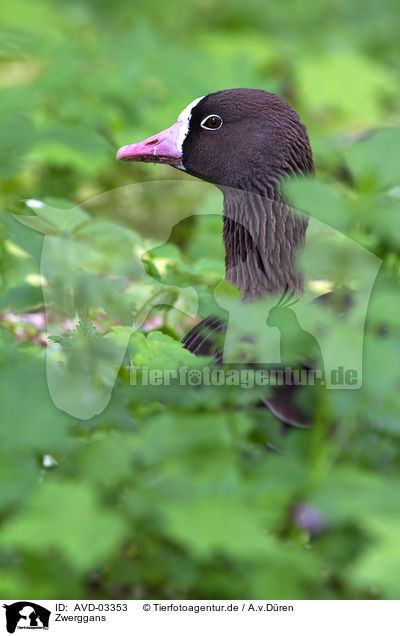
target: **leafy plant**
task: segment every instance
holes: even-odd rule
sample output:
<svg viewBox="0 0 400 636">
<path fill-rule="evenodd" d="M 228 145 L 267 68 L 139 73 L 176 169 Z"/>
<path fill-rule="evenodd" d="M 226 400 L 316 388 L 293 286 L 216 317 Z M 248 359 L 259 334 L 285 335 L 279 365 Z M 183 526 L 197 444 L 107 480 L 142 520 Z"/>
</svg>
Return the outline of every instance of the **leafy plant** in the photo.
<svg viewBox="0 0 400 636">
<path fill-rule="evenodd" d="M 400 189 L 398 45 L 399 14 L 396 2 L 316 2 L 306 8 L 301 3 L 229 2 L 132 2 L 17 0 L 2 9 L 0 132 L 0 290 L 0 593 L 3 598 L 398 598 L 400 403 L 399 213 Z M 139 380 L 148 370 L 201 370 L 213 365 L 209 358 L 196 358 L 182 347 L 180 339 L 201 316 L 223 314 L 218 298 L 237 303 L 235 294 L 221 283 L 224 267 L 219 194 L 165 166 L 117 165 L 113 159 L 117 146 L 146 136 L 169 125 L 188 102 L 211 91 L 241 85 L 276 91 L 296 107 L 310 130 L 317 168 L 317 179 L 290 181 L 285 188 L 294 205 L 338 232 L 327 250 L 321 248 L 319 229 L 309 233 L 313 249 L 304 254 L 305 269 L 334 272 L 329 279 L 308 276 L 308 295 L 330 286 L 358 288 L 348 268 L 363 272 L 364 263 L 357 250 L 344 252 L 345 239 L 351 239 L 383 261 L 368 306 L 362 389 L 323 391 L 313 427 L 286 433 L 275 416 L 256 405 L 269 389 L 172 383 L 149 386 Z M 54 360 L 64 402 L 53 405 L 46 376 L 46 361 Z M 106 395 L 107 399 L 95 415 L 82 400 L 79 415 L 68 410 L 80 394 Z M 339 322 L 326 309 L 315 309 L 327 331 Z M 341 350 L 345 351 L 355 334 L 342 320 Z M 242 321 L 252 328 L 254 315 L 248 311 Z"/>
</svg>

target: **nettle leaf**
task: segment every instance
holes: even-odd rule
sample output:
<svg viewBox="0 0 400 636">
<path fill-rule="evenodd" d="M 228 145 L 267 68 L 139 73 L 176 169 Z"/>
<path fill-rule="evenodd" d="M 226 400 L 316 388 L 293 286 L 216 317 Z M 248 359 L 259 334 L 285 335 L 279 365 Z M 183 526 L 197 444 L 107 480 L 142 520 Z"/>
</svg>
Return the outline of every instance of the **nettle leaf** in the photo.
<svg viewBox="0 0 400 636">
<path fill-rule="evenodd" d="M 112 435 L 99 433 L 91 442 L 83 446 L 74 458 L 78 466 L 79 473 L 86 480 L 91 483 L 100 483 L 110 487 L 122 480 L 127 480 L 132 479 L 134 464 L 134 450 L 136 447 L 136 441 L 134 436 L 130 435 Z"/>
<path fill-rule="evenodd" d="M 42 288 L 39 286 L 33 286 L 29 284 L 23 284 L 11 288 L 0 298 L 0 310 L 5 309 L 10 309 L 18 311 L 26 311 L 30 309 L 34 309 L 43 305 L 43 299 Z"/>
<path fill-rule="evenodd" d="M 44 598 L 49 599 L 56 596 L 65 595 L 65 598 L 73 598 L 76 593 L 81 591 L 80 597 L 84 596 L 84 577 L 68 566 L 63 558 L 57 558 L 53 553 L 51 559 L 44 560 L 41 555 L 34 556 L 26 554 L 22 562 L 13 560 L 5 566 L 0 568 L 0 592 L 3 598 L 7 599 L 22 598 Z M 58 576 L 61 569 L 63 573 L 63 577 Z"/>
<path fill-rule="evenodd" d="M 52 224 L 61 232 L 71 232 L 81 225 L 87 222 L 90 218 L 88 214 L 83 210 L 81 208 L 75 207 L 69 209 L 51 208 L 46 205 L 45 207 L 37 210 L 38 216 L 46 222 Z"/>
<path fill-rule="evenodd" d="M 199 466 L 211 475 L 218 466 L 214 466 L 212 461 L 205 462 L 204 457 L 220 455 L 219 463 L 224 464 L 224 469 L 229 469 L 237 458 L 232 453 L 240 440 L 244 439 L 251 426 L 251 421 L 242 413 L 233 413 L 229 414 L 219 413 L 195 413 L 190 416 L 166 412 L 146 422 L 146 425 L 140 428 L 135 437 L 135 448 L 142 459 L 160 466 L 162 473 L 162 461 L 168 462 L 182 460 L 181 470 L 186 471 L 187 476 L 193 471 L 199 474 Z M 200 466 L 193 463 L 195 457 L 198 465 L 200 459 Z M 182 477 L 184 482 L 184 473 Z"/>
<path fill-rule="evenodd" d="M 16 452 L 23 450 L 49 452 L 52 448 L 64 445 L 66 441 L 67 426 L 71 420 L 55 407 L 51 401 L 46 382 L 46 375 L 43 356 L 36 358 L 34 349 L 29 353 L 25 349 L 14 361 L 2 375 L 0 383 L 0 444 L 3 452 L 9 452 L 11 457 Z M 21 387 L 23 387 L 23 400 L 21 396 Z"/>
<path fill-rule="evenodd" d="M 10 505 L 15 504 L 21 505 L 28 497 L 30 497 L 38 479 L 38 469 L 37 464 L 33 456 L 28 454 L 14 454 L 12 462 L 7 455 L 0 454 L 0 482 L 2 485 L 0 492 L 0 510 L 7 509 Z"/>
<path fill-rule="evenodd" d="M 329 520 L 340 521 L 347 519 L 359 520 L 364 522 L 375 515 L 383 514 L 385 516 L 391 512 L 400 514 L 400 508 L 398 494 L 400 484 L 398 480 L 388 480 L 382 476 L 372 474 L 355 467 L 348 466 L 339 468 L 329 474 L 327 478 L 321 485 L 313 497 L 313 501 L 320 507 Z M 342 496 L 350 487 L 352 492 L 351 498 Z"/>
<path fill-rule="evenodd" d="M 199 368 L 206 359 L 198 357 L 186 350 L 180 342 L 167 335 L 156 331 L 152 331 L 147 336 L 137 331 L 131 339 L 130 344 L 132 351 L 132 360 L 134 365 L 139 367 L 144 366 L 153 369 L 173 369 L 184 366 Z"/>
<path fill-rule="evenodd" d="M 261 558 L 255 563 L 246 564 L 243 575 L 246 584 L 247 598 L 267 598 L 277 600 L 282 598 L 305 599 L 310 598 L 310 592 L 321 575 L 321 565 L 317 555 L 292 544 L 275 541 L 274 549 L 269 552 L 266 558 Z"/>
<path fill-rule="evenodd" d="M 168 261 L 170 260 L 175 261 L 181 258 L 181 252 L 175 244 L 168 242 L 153 248 L 146 253 L 149 257 L 154 258 L 157 260 L 161 259 L 162 260 Z"/>
<path fill-rule="evenodd" d="M 274 542 L 263 531 L 261 514 L 236 498 L 230 499 L 223 497 L 208 496 L 197 500 L 178 503 L 171 503 L 164 511 L 164 519 L 167 531 L 171 539 L 179 542 L 203 557 L 218 553 L 242 558 L 256 555 L 262 559 L 265 555 L 274 550 Z"/>
<path fill-rule="evenodd" d="M 83 485 L 51 481 L 46 481 L 39 486 L 23 511 L 10 519 L 3 527 L 0 537 L 0 547 L 11 546 L 26 552 L 34 551 L 45 555 L 54 550 L 59 553 L 77 570 L 86 571 L 99 564 L 103 559 L 108 557 L 118 549 L 127 530 L 126 524 L 117 513 L 101 507 L 91 489 Z"/>
<path fill-rule="evenodd" d="M 390 515 L 385 516 L 371 517 L 368 524 L 368 545 L 361 555 L 350 569 L 349 578 L 352 584 L 361 589 L 364 594 L 371 588 L 380 596 L 386 599 L 398 600 L 400 593 L 400 583 L 398 575 L 400 564 L 400 558 L 398 545 L 400 526 L 400 516 L 397 512 L 397 518 Z"/>
<path fill-rule="evenodd" d="M 82 209 L 78 207 L 53 207 L 40 201 L 27 200 L 26 205 L 36 212 L 37 220 L 35 223 L 35 217 L 26 217 L 22 215 L 13 215 L 17 220 L 29 227 L 35 230 L 47 233 L 48 228 L 50 233 L 59 232 L 63 233 L 72 231 L 90 219 L 89 215 Z M 53 200 L 56 203 L 62 203 L 61 201 Z"/>
<path fill-rule="evenodd" d="M 49 234 L 54 233 L 55 229 L 55 225 L 45 222 L 44 220 L 37 216 L 18 215 L 14 215 L 14 218 L 19 222 L 30 229 L 43 234 Z"/>
</svg>

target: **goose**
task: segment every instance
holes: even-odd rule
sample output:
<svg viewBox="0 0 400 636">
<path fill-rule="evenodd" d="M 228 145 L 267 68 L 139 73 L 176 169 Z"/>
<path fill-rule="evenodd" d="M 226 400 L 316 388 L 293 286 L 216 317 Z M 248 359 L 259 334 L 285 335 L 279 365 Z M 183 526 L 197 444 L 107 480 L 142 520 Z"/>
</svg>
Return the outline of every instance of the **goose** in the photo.
<svg viewBox="0 0 400 636">
<path fill-rule="evenodd" d="M 302 294 L 304 290 L 304 276 L 298 264 L 298 256 L 304 244 L 308 221 L 306 216 L 294 210 L 285 200 L 281 186 L 283 177 L 298 175 L 310 175 L 314 173 L 314 162 L 307 129 L 295 110 L 280 96 L 260 89 L 238 88 L 215 92 L 194 100 L 182 111 L 172 126 L 142 141 L 122 146 L 117 153 L 117 160 L 132 162 L 149 162 L 166 164 L 217 186 L 223 192 L 223 240 L 225 248 L 225 278 L 240 290 L 243 301 L 255 300 L 274 294 Z M 213 355 L 218 362 L 222 362 L 222 351 L 213 344 L 212 332 L 225 332 L 227 326 L 220 319 L 211 316 L 199 322 L 182 340 L 184 347 L 197 355 Z M 292 387 L 276 387 L 263 403 L 286 424 L 307 425 L 309 416 L 294 404 Z"/>
</svg>

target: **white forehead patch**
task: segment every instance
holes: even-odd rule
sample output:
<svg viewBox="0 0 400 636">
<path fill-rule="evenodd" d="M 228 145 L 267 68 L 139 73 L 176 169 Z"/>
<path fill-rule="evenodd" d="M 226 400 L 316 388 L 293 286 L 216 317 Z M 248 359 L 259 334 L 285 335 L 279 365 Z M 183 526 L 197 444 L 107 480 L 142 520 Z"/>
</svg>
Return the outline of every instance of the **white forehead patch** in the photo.
<svg viewBox="0 0 400 636">
<path fill-rule="evenodd" d="M 179 115 L 177 121 L 180 124 L 177 136 L 176 141 L 177 146 L 182 154 L 182 149 L 183 143 L 189 131 L 189 125 L 192 114 L 193 109 L 205 96 L 201 96 L 190 103 Z"/>
</svg>

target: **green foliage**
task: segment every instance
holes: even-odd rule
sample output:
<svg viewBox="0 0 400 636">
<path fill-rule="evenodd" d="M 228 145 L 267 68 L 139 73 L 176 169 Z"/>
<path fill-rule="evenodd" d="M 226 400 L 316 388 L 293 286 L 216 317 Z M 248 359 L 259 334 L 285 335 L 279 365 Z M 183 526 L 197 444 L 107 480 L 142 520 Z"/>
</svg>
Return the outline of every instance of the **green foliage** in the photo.
<svg viewBox="0 0 400 636">
<path fill-rule="evenodd" d="M 398 36 L 400 24 L 397 2 L 326 0 L 307 6 L 295 0 L 279 4 L 260 0 L 140 2 L 93 0 L 17 0 L 2 8 L 0 131 L 0 595 L 4 598 L 399 598 L 399 585 L 400 321 L 399 290 L 400 266 L 400 173 Z M 285 185 L 293 204 L 373 252 L 383 261 L 368 308 L 362 389 L 320 392 L 314 426 L 286 434 L 271 412 L 256 405 L 269 391 L 266 387 L 140 385 L 140 369 L 202 369 L 212 364 L 185 351 L 179 341 L 200 315 L 221 314 L 238 299 L 222 281 L 224 270 L 219 192 L 167 167 L 115 164 L 115 148 L 166 128 L 190 100 L 214 90 L 248 85 L 278 92 L 297 108 L 310 131 L 318 178 L 293 180 Z M 317 231 L 312 229 L 304 261 L 307 272 L 332 272 L 328 281 L 309 276 L 307 294 L 322 284 L 357 289 L 358 279 L 348 275 L 349 267 L 362 271 L 365 263 L 356 251 L 346 255 L 342 234 L 325 248 Z M 326 332 L 339 322 L 326 308 L 314 309 Z M 340 321 L 343 353 L 354 337 L 354 325 Z M 241 325 L 253 329 L 257 312 L 242 307 Z M 94 416 L 89 398 L 105 400 Z M 51 399 L 61 387 L 64 402 Z"/>
</svg>

